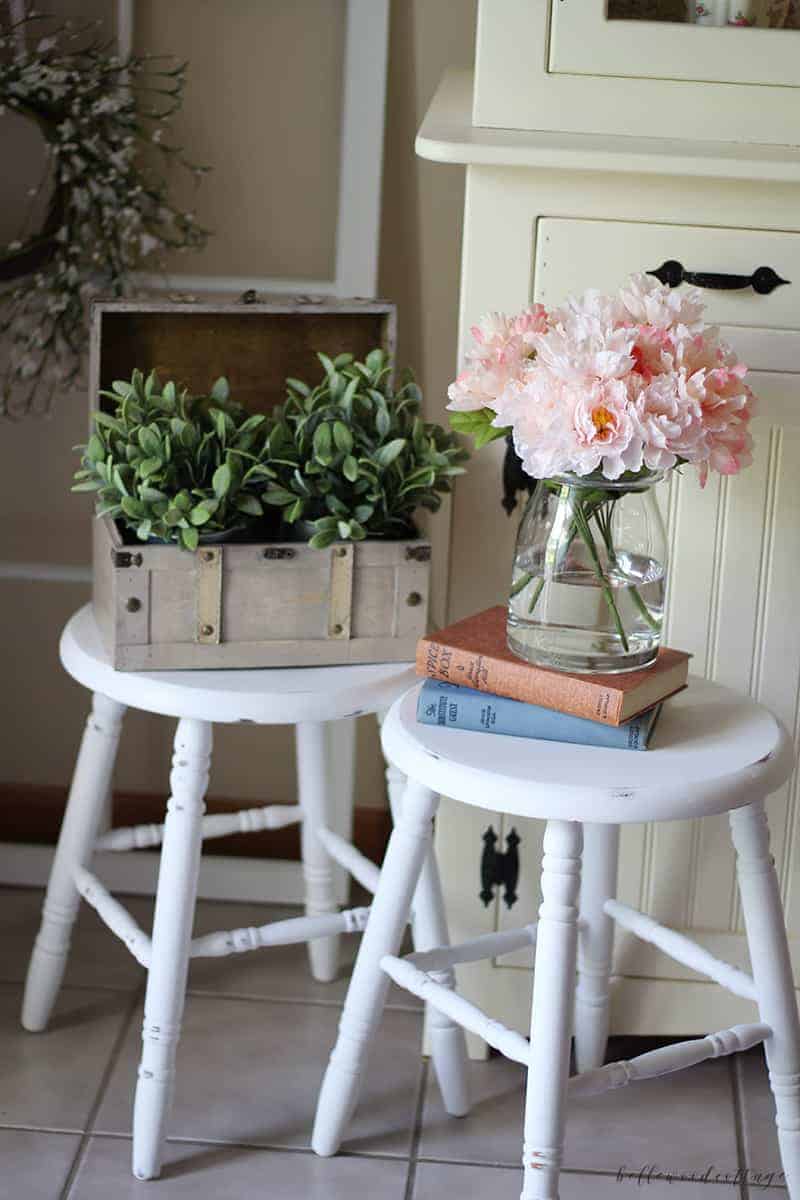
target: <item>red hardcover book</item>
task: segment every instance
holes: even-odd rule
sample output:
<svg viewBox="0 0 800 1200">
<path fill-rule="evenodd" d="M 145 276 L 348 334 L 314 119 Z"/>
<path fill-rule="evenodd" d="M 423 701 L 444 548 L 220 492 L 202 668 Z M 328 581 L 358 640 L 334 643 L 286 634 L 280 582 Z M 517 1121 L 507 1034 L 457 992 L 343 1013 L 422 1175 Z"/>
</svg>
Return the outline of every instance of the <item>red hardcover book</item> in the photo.
<svg viewBox="0 0 800 1200">
<path fill-rule="evenodd" d="M 610 725 L 622 724 L 684 688 L 687 682 L 689 654 L 662 646 L 654 664 L 649 667 L 620 674 L 572 674 L 535 666 L 517 657 L 507 646 L 506 635 L 507 610 L 502 606 L 496 606 L 453 624 L 420 640 L 417 647 L 416 670 L 421 675 L 585 718 Z"/>
</svg>

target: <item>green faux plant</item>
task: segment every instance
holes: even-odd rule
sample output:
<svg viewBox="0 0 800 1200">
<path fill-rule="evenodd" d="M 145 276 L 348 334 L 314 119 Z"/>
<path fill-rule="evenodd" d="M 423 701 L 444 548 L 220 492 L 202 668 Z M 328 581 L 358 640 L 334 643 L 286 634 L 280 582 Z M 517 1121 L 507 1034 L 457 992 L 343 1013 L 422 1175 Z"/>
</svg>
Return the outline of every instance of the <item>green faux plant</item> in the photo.
<svg viewBox="0 0 800 1200">
<path fill-rule="evenodd" d="M 130 382 L 117 381 L 99 395 L 113 402 L 113 410 L 93 413 L 93 430 L 87 444 L 77 447 L 82 458 L 72 491 L 97 493 L 97 515 L 113 517 L 143 541 L 154 538 L 196 550 L 201 534 L 228 531 L 263 515 L 259 494 L 264 485 L 257 469 L 264 448 L 267 419 L 263 414 L 250 416 L 230 399 L 227 379 L 217 379 L 208 396 L 193 396 L 170 381 L 162 385 L 154 371 L 145 378 L 141 370 L 134 370 Z"/>
<path fill-rule="evenodd" d="M 253 468 L 253 475 L 262 477 L 267 485 L 262 497 L 265 504 L 280 508 L 284 521 L 291 525 L 303 521 L 311 526 L 310 546 L 322 549 L 337 540 L 361 540 L 368 537 L 401 537 L 414 535 L 413 513 L 421 507 L 436 512 L 453 476 L 463 473 L 462 463 L 468 456 L 452 434 L 420 417 L 421 393 L 410 372 L 405 372 L 397 392 L 391 384 L 392 361 L 383 349 L 373 349 L 361 363 L 348 353 L 332 359 L 320 353 L 324 376 L 314 387 L 298 379 L 288 379 L 286 402 L 274 412 L 263 461 Z"/>
</svg>

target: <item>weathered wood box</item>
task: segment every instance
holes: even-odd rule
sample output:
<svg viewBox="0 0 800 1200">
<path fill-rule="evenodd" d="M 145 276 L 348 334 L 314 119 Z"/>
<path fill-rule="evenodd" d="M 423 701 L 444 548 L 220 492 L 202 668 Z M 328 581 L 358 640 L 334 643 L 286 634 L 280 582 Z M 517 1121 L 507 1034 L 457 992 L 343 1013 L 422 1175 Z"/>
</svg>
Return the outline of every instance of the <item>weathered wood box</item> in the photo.
<svg viewBox="0 0 800 1200">
<path fill-rule="evenodd" d="M 113 667 L 123 670 L 248 668 L 413 660 L 417 639 L 426 632 L 431 546 L 424 540 L 339 543 L 318 551 L 301 542 L 202 544 L 194 555 L 177 547 L 129 540 L 111 519 L 94 520 L 93 557 L 93 610 Z M 220 374 L 229 378 L 233 396 L 253 412 L 268 411 L 282 400 L 285 377 L 316 378 L 320 372 L 316 350 L 334 356 L 346 349 L 361 357 L 377 344 L 394 350 L 395 306 L 380 301 L 289 301 L 248 304 L 107 302 L 94 306 L 90 370 L 90 408 L 96 408 L 99 389 L 130 376 L 134 367 L 157 369 L 162 379 L 172 378 L 194 391 L 204 391 Z"/>
</svg>

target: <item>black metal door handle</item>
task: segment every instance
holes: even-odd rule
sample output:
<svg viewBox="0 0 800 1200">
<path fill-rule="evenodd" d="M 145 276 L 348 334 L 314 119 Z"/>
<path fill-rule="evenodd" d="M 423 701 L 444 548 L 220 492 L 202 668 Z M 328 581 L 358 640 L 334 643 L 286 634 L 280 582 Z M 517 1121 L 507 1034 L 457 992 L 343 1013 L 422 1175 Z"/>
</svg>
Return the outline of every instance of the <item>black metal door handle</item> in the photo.
<svg viewBox="0 0 800 1200">
<path fill-rule="evenodd" d="M 665 285 L 674 288 L 685 282 L 701 288 L 720 290 L 737 290 L 752 287 L 757 294 L 768 294 L 780 286 L 791 282 L 780 277 L 771 267 L 765 266 L 758 267 L 750 276 L 702 271 L 698 272 L 686 270 L 681 263 L 675 260 L 666 260 L 659 268 L 647 271 Z"/>
</svg>

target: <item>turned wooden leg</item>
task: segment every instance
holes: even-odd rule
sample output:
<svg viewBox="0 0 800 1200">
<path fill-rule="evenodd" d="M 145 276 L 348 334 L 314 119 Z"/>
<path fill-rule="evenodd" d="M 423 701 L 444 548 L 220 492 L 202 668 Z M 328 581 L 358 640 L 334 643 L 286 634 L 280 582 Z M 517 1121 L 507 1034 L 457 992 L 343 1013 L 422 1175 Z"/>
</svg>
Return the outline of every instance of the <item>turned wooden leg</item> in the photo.
<svg viewBox="0 0 800 1200">
<path fill-rule="evenodd" d="M 521 1200 L 558 1200 L 558 1183 L 562 1160 L 565 1120 L 565 1107 L 575 990 L 578 909 L 582 840 L 582 827 L 576 822 L 549 820 L 545 832 L 541 884 L 543 900 L 540 908 L 535 960 L 531 1028 L 530 1056 L 527 1080 L 523 1156 L 524 1178 Z"/>
<path fill-rule="evenodd" d="M 426 1005 L 426 1023 L 434 1068 L 446 1111 L 453 1116 L 465 1116 L 470 1108 L 466 1040 L 462 1028 L 430 1005 Z M 428 853 L 412 903 L 412 934 L 415 951 L 423 951 L 450 944 L 438 865 L 432 846 Z M 387 791 L 394 824 L 398 821 L 407 777 L 393 764 L 387 761 L 386 770 Z M 430 974 L 442 985 L 455 991 L 455 972 L 452 968 Z M 385 714 L 378 714 L 380 724 Z"/>
<path fill-rule="evenodd" d="M 777 876 L 769 847 L 769 832 L 763 802 L 759 801 L 729 814 L 732 836 L 737 855 L 737 873 L 752 969 L 761 1020 L 772 1029 L 772 1035 L 765 1040 L 764 1047 L 775 1106 L 779 1145 L 790 1200 L 800 1200 L 800 1030 L 790 957 Z"/>
<path fill-rule="evenodd" d="M 140 1179 L 157 1178 L 160 1173 L 163 1141 L 173 1092 L 175 1055 L 181 1028 L 202 842 L 202 820 L 212 744 L 212 727 L 201 721 L 181 719 L 176 732 L 170 784 L 171 790 L 165 821 L 152 936 L 152 952 L 145 999 L 142 1054 L 135 1097 L 133 1127 L 133 1174 Z"/>
<path fill-rule="evenodd" d="M 436 795 L 420 784 L 409 780 L 398 821 L 389 842 L 369 920 L 361 942 L 339 1027 L 339 1033 L 320 1091 L 311 1145 L 318 1155 L 329 1156 L 337 1152 L 347 1123 L 355 1107 L 370 1042 L 378 1026 L 385 1003 L 389 980 L 379 965 L 384 955 L 397 955 L 410 911 L 412 897 L 431 842 L 431 824 L 438 802 Z"/>
<path fill-rule="evenodd" d="M 616 898 L 619 838 L 619 826 L 588 823 L 584 825 L 584 844 L 582 862 L 579 913 L 578 969 L 575 1014 L 575 1052 L 577 1071 L 581 1072 L 602 1066 L 605 1057 L 609 1024 L 609 981 L 611 972 L 614 932 L 614 920 L 605 914 L 603 907 L 606 900 Z"/>
<path fill-rule="evenodd" d="M 92 710 L 87 721 L 73 775 L 71 787 L 43 906 L 41 926 L 33 949 L 26 980 L 21 1019 L 26 1030 L 37 1032 L 46 1028 L 65 971 L 73 926 L 78 910 L 80 899 L 74 880 L 74 869 L 89 865 L 109 793 L 125 706 L 100 694 L 94 694 Z"/>
<path fill-rule="evenodd" d="M 305 883 L 305 911 L 307 916 L 313 917 L 337 912 L 339 908 L 335 893 L 333 861 L 317 835 L 320 827 L 328 828 L 334 825 L 334 791 L 332 774 L 329 769 L 328 748 L 325 724 L 320 722 L 303 722 L 296 726 L 296 749 L 299 801 L 303 811 L 303 823 L 301 829 L 301 850 Z M 339 967 L 339 936 L 312 940 L 307 946 L 312 976 L 320 982 L 329 982 L 336 978 Z"/>
</svg>

